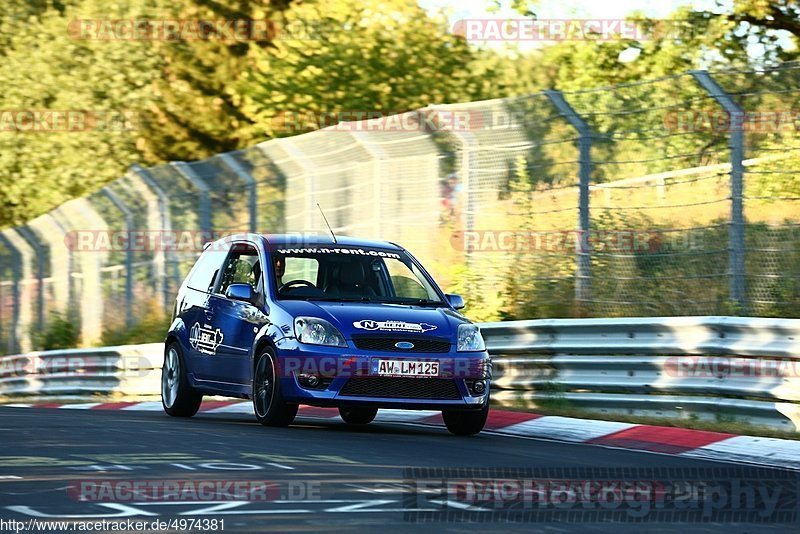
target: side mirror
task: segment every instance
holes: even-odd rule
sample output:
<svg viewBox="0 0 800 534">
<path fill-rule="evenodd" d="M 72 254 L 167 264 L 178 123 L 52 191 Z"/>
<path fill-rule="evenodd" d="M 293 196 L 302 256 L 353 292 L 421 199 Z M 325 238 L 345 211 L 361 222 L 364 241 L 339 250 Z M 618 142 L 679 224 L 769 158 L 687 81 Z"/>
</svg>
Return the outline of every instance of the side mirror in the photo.
<svg viewBox="0 0 800 534">
<path fill-rule="evenodd" d="M 255 292 L 250 284 L 242 283 L 235 283 L 229 285 L 225 292 L 225 296 L 228 298 L 253 304 L 255 300 Z"/>
<path fill-rule="evenodd" d="M 446 296 L 448 301 L 453 308 L 458 309 L 462 309 L 466 306 L 463 299 L 460 295 L 452 294 L 447 294 Z"/>
</svg>

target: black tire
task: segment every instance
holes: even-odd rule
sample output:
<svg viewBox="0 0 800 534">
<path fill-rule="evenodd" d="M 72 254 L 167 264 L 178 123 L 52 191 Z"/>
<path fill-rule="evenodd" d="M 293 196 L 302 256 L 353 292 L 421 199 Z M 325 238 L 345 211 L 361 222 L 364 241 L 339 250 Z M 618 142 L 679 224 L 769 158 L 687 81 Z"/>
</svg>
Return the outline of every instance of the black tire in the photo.
<svg viewBox="0 0 800 534">
<path fill-rule="evenodd" d="M 368 424 L 373 421 L 377 414 L 379 408 L 363 407 L 340 407 L 339 412 L 341 417 L 346 423 L 356 425 L 363 425 Z"/>
<path fill-rule="evenodd" d="M 480 433 L 484 428 L 489 412 L 489 404 L 487 398 L 487 402 L 483 409 L 470 411 L 462 410 L 442 411 L 443 419 L 447 428 L 452 434 L 461 436 L 474 435 Z"/>
<path fill-rule="evenodd" d="M 252 388 L 252 396 L 254 412 L 258 421 L 263 425 L 276 427 L 287 426 L 293 422 L 298 410 L 298 405 L 284 402 L 280 386 L 280 378 L 276 379 L 276 357 L 274 351 L 271 347 L 264 348 L 257 358 L 253 373 Z"/>
<path fill-rule="evenodd" d="M 185 363 L 180 346 L 177 342 L 172 342 L 167 347 L 165 351 L 164 363 L 162 367 L 161 394 L 164 411 L 172 417 L 191 417 L 197 413 L 201 404 L 203 395 L 190 386 L 187 376 Z"/>
</svg>

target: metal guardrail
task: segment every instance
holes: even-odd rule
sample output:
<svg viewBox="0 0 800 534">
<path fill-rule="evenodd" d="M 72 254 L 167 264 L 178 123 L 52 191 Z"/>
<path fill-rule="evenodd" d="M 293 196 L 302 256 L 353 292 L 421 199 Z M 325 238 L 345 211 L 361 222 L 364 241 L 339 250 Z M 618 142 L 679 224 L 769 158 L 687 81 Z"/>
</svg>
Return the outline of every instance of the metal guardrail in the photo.
<svg viewBox="0 0 800 534">
<path fill-rule="evenodd" d="M 536 407 L 548 406 L 573 407 L 605 414 L 622 414 L 670 418 L 736 421 L 794 431 L 800 427 L 800 320 L 732 317 L 656 317 L 651 318 L 593 319 L 555 319 L 481 324 L 481 329 L 494 362 L 494 400 L 502 405 Z"/>
<path fill-rule="evenodd" d="M 83 397 L 96 395 L 105 397 L 112 396 L 135 397 L 159 394 L 160 372 L 163 361 L 163 343 L 96 348 L 60 350 L 37 352 L 20 355 L 0 357 L 0 398 L 30 397 Z"/>
<path fill-rule="evenodd" d="M 729 317 L 663 317 L 655 318 L 589 319 L 553 319 L 480 324 L 494 363 L 493 400 L 500 405 L 540 409 L 550 407 L 573 407 L 597 413 L 640 415 L 666 418 L 735 421 L 793 431 L 800 429 L 800 320 Z M 158 395 L 163 344 L 155 344 L 42 352 L 0 358 L 0 397 L 91 395 L 145 396 Z"/>
</svg>

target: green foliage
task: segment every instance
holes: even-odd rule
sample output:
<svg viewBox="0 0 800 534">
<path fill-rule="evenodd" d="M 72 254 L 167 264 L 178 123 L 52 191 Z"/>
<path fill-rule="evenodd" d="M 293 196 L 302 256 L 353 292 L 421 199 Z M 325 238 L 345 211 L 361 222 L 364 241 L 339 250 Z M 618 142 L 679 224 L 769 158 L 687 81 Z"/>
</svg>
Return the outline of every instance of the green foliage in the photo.
<svg viewBox="0 0 800 534">
<path fill-rule="evenodd" d="M 435 103 L 449 103 L 493 97 L 506 92 L 495 75 L 499 65 L 480 61 L 489 54 L 474 49 L 464 40 L 449 33 L 445 18 L 432 17 L 415 2 L 408 0 L 341 0 L 337 2 L 312 2 L 295 4 L 281 15 L 280 25 L 290 27 L 305 24 L 322 31 L 312 32 L 307 39 L 277 39 L 273 48 L 252 50 L 255 69 L 245 74 L 240 90 L 244 97 L 243 109 L 254 124 L 257 134 L 271 137 L 293 135 L 335 122 L 340 112 L 403 112 Z"/>
<path fill-rule="evenodd" d="M 68 314 L 64 314 L 57 312 L 52 312 L 47 319 L 46 324 L 43 330 L 34 329 L 32 333 L 32 342 L 35 350 L 53 350 L 73 348 L 77 346 L 80 338 L 80 333 L 77 321 Z"/>
<path fill-rule="evenodd" d="M 100 114 L 126 114 L 132 118 L 129 130 L 117 127 L 68 132 L 28 132 L 0 131 L 0 226 L 21 223 L 70 199 L 84 194 L 120 176 L 127 167 L 141 159 L 137 146 L 137 112 L 145 102 L 156 98 L 149 86 L 157 73 L 158 60 L 151 55 L 146 44 L 134 42 L 78 40 L 70 37 L 67 30 L 70 20 L 81 17 L 83 10 L 92 8 L 93 2 L 86 1 L 82 7 L 69 5 L 62 11 L 48 7 L 30 16 L 26 23 L 0 24 L 0 39 L 10 43 L 2 55 L 4 66 L 0 71 L 0 109 L 10 112 L 30 110 L 83 111 Z M 105 8 L 108 17 L 135 16 L 139 11 L 131 5 L 118 4 L 116 8 Z"/>
<path fill-rule="evenodd" d="M 513 320 L 546 317 L 563 317 L 574 316 L 577 312 L 574 305 L 574 257 L 560 253 L 550 254 L 540 250 L 521 250 L 514 253 L 513 258 L 507 262 L 503 300 L 500 316 L 500 320 Z M 532 232 L 536 230 L 534 217 L 527 215 L 534 210 L 533 195 L 534 187 L 524 158 L 518 157 L 515 163 L 515 173 L 509 184 L 510 196 L 514 210 L 512 215 L 517 223 L 513 225 L 519 232 Z"/>
<path fill-rule="evenodd" d="M 159 342 L 163 341 L 170 325 L 171 320 L 169 316 L 163 312 L 157 302 L 151 301 L 144 306 L 144 311 L 139 314 L 136 323 L 130 327 L 125 327 L 122 317 L 106 326 L 102 334 L 101 342 L 102 346 L 111 346 Z"/>
<path fill-rule="evenodd" d="M 263 140 L 253 128 L 252 120 L 242 110 L 242 95 L 237 89 L 237 84 L 254 68 L 252 55 L 272 47 L 271 35 L 267 33 L 248 40 L 220 39 L 169 41 L 153 41 L 152 50 L 161 60 L 153 87 L 156 98 L 150 100 L 144 113 L 146 118 L 141 148 L 145 161 L 191 160 L 250 146 Z M 289 2 L 262 0 L 223 0 L 216 2 L 198 2 L 194 0 L 163 1 L 157 0 L 157 16 L 169 19 L 219 21 L 240 21 L 273 19 Z"/>
<path fill-rule="evenodd" d="M 8 0 L 0 17 L 0 52 L 5 66 L 0 73 L 0 110 L 80 110 L 129 114 L 134 120 L 133 130 L 35 134 L 0 131 L 0 227 L 24 222 L 71 198 L 90 192 L 120 175 L 133 163 L 152 164 L 175 159 L 191 160 L 250 145 L 269 137 L 301 133 L 303 126 L 286 129 L 285 115 L 348 111 L 400 112 L 434 103 L 448 103 L 527 94 L 551 87 L 575 90 L 674 74 L 694 67 L 763 65 L 799 57 L 800 9 L 794 1 L 736 0 L 731 8 L 725 1 L 712 11 L 681 9 L 673 17 L 684 22 L 677 38 L 669 32 L 644 41 L 565 41 L 526 53 L 480 48 L 452 34 L 443 15 L 432 15 L 412 0 L 369 1 L 343 0 L 305 2 L 226 0 L 211 3 L 192 0 L 124 0 L 111 4 L 97 0 Z M 246 41 L 204 40 L 169 41 L 85 40 L 72 38 L 68 30 L 70 21 L 81 19 L 147 19 L 272 19 L 278 27 L 277 38 Z M 510 6 L 524 16 L 535 16 L 538 2 L 499 0 L 494 4 Z M 633 61 L 621 61 L 619 53 L 633 48 L 639 52 Z M 611 173 L 601 179 L 619 178 Z"/>
</svg>

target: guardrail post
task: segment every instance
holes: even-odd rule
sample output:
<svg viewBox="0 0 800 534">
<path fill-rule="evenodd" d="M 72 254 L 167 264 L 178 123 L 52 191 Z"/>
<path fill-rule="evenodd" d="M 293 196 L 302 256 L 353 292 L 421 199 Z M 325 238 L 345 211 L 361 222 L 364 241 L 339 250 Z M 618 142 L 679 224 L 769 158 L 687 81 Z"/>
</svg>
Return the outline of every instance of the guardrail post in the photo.
<svg viewBox="0 0 800 534">
<path fill-rule="evenodd" d="M 141 178 L 148 188 L 152 190 L 156 195 L 160 221 L 160 230 L 165 233 L 171 232 L 171 220 L 168 205 L 169 199 L 164 191 L 150 175 L 150 172 L 136 164 L 131 167 L 132 172 Z M 171 251 L 164 251 L 162 269 L 160 276 L 159 283 L 163 301 L 162 304 L 164 310 L 170 310 L 170 302 L 172 297 L 169 292 L 168 275 L 168 270 L 165 264 L 169 264 L 173 271 L 173 275 L 177 284 L 181 283 L 180 276 L 175 265 L 174 258 Z M 153 252 L 155 258 L 159 258 L 160 249 Z"/>
<path fill-rule="evenodd" d="M 178 173 L 189 181 L 198 191 L 200 195 L 200 230 L 207 234 L 209 240 L 212 240 L 211 208 L 210 206 L 209 187 L 201 177 L 185 162 L 171 162 L 170 164 Z"/>
<path fill-rule="evenodd" d="M 562 92 L 555 90 L 548 90 L 544 92 L 559 112 L 579 134 L 578 144 L 579 152 L 579 217 L 578 223 L 580 235 L 580 242 L 576 249 L 576 259 L 577 267 L 575 289 L 575 299 L 580 304 L 587 303 L 591 297 L 591 241 L 589 237 L 590 226 L 589 199 L 592 168 L 591 152 L 592 132 L 588 125 L 575 111 L 565 99 Z"/>
<path fill-rule="evenodd" d="M 36 268 L 35 274 L 37 282 L 37 290 L 36 313 L 37 322 L 39 329 L 43 329 L 45 324 L 44 311 L 44 258 L 43 247 L 34 234 L 29 228 L 23 226 L 14 228 L 14 229 L 22 238 L 29 245 L 34 249 L 36 256 L 35 264 Z"/>
<path fill-rule="evenodd" d="M 738 306 L 740 314 L 747 314 L 747 308 L 745 273 L 745 247 L 743 205 L 744 141 L 744 130 L 743 125 L 744 111 L 735 101 L 710 75 L 707 71 L 695 70 L 689 71 L 698 83 L 729 115 L 730 132 L 729 143 L 731 168 L 730 175 L 731 205 L 731 223 L 729 229 L 729 239 L 730 301 Z"/>
<path fill-rule="evenodd" d="M 133 323 L 133 315 L 132 311 L 133 303 L 133 250 L 131 244 L 131 239 L 133 231 L 133 216 L 131 212 L 117 194 L 105 186 L 101 191 L 114 205 L 123 215 L 125 223 L 125 228 L 129 238 L 125 241 L 128 243 L 125 254 L 125 270 L 126 274 L 125 287 L 125 321 L 126 327 L 130 328 Z"/>
<path fill-rule="evenodd" d="M 230 153 L 219 154 L 220 160 L 241 180 L 247 184 L 248 194 L 249 222 L 249 231 L 252 233 L 257 233 L 257 192 L 256 181 Z"/>
</svg>

